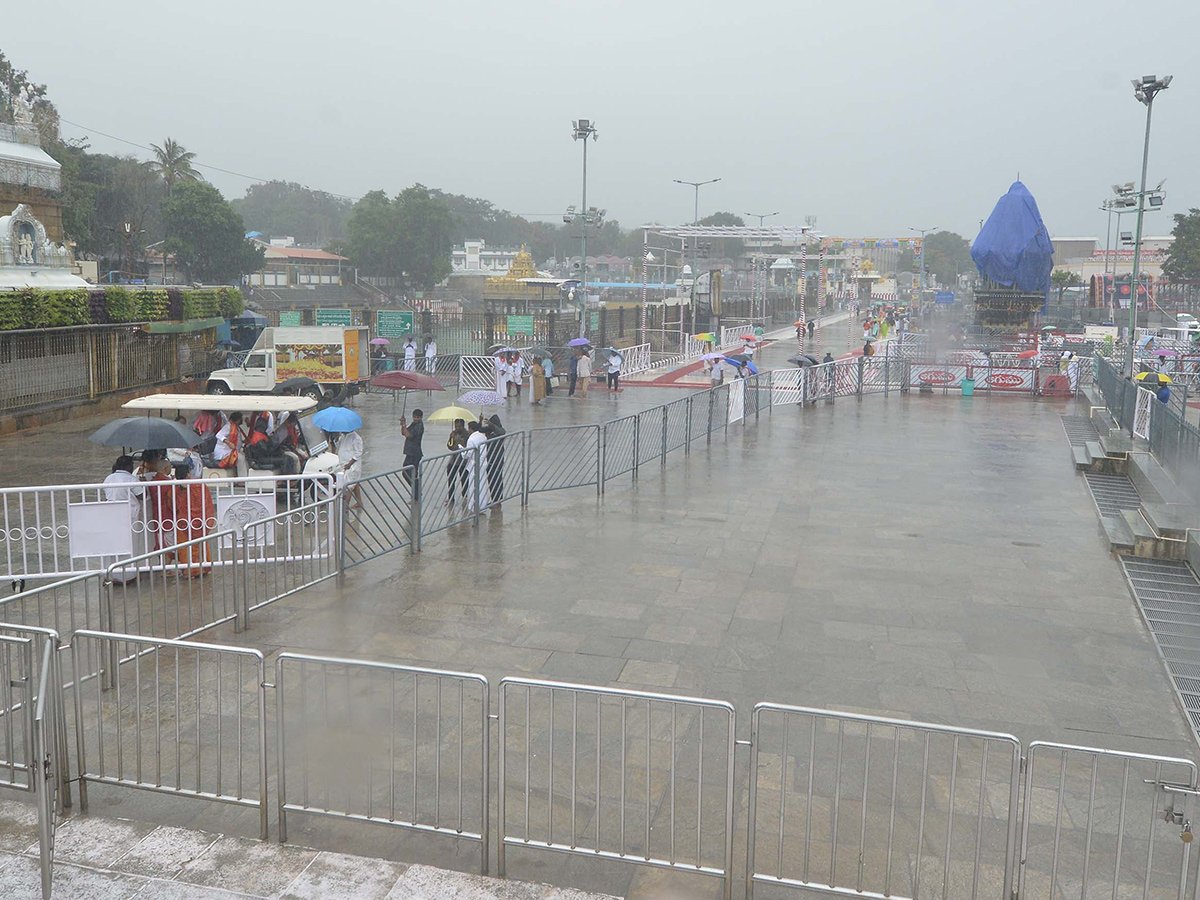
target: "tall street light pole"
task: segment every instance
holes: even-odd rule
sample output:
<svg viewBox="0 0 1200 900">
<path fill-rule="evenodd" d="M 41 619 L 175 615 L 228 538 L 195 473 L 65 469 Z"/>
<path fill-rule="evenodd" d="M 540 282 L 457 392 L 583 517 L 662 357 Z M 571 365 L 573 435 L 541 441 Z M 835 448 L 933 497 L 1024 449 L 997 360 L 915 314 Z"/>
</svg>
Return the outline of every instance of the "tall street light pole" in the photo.
<svg viewBox="0 0 1200 900">
<path fill-rule="evenodd" d="M 702 186 L 719 182 L 722 178 L 716 178 L 698 182 L 677 179 L 673 179 L 674 182 L 683 185 L 693 186 L 694 190 L 694 212 L 693 225 L 698 225 L 698 200 L 699 188 Z"/>
<path fill-rule="evenodd" d="M 593 141 L 597 139 L 598 134 L 593 121 L 586 119 L 580 119 L 572 123 L 573 129 L 572 138 L 583 143 L 583 166 L 581 212 L 580 220 L 581 228 L 581 238 L 580 285 L 583 295 L 581 305 L 580 338 L 585 335 L 585 321 L 587 309 L 586 274 L 586 256 L 588 215 L 587 196 L 587 147 L 589 138 Z"/>
<path fill-rule="evenodd" d="M 926 271 L 925 236 L 927 232 L 936 231 L 936 228 L 931 228 L 919 229 L 910 226 L 909 230 L 921 234 L 921 263 L 919 279 L 918 308 L 919 310 L 926 282 L 925 275 Z"/>
<path fill-rule="evenodd" d="M 1146 106 L 1146 116 L 1142 168 L 1137 210 L 1130 303 L 1128 365 L 1128 374 L 1131 380 L 1134 374 L 1135 344 L 1139 279 L 1140 256 L 1145 198 L 1153 99 L 1160 91 L 1168 88 L 1173 76 L 1168 75 L 1160 79 L 1152 74 L 1132 81 L 1135 92 L 1135 98 Z"/>
<path fill-rule="evenodd" d="M 763 270 L 760 274 L 761 292 L 761 307 L 764 318 L 765 316 L 765 300 L 766 288 L 765 255 L 762 251 L 764 238 L 761 232 L 765 219 L 779 215 L 779 211 L 765 214 L 744 213 L 749 218 L 758 218 L 760 230 L 759 241 L 759 248 L 762 266 Z"/>
</svg>

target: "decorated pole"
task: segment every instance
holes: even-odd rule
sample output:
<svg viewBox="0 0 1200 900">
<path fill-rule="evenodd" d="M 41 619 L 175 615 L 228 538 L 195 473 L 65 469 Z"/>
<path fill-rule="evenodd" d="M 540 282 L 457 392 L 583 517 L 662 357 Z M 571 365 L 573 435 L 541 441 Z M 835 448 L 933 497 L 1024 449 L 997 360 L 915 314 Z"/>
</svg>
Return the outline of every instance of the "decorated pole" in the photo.
<svg viewBox="0 0 1200 900">
<path fill-rule="evenodd" d="M 797 320 L 800 324 L 798 330 L 800 351 L 804 352 L 806 332 L 806 311 L 805 307 L 806 285 L 807 239 L 807 234 L 802 232 L 800 271 L 799 312 Z"/>
<path fill-rule="evenodd" d="M 819 256 L 819 277 L 817 289 L 817 305 L 816 322 L 814 330 L 814 350 L 820 353 L 821 341 L 821 332 L 822 318 L 825 305 L 826 285 L 826 247 L 823 240 Z"/>
</svg>

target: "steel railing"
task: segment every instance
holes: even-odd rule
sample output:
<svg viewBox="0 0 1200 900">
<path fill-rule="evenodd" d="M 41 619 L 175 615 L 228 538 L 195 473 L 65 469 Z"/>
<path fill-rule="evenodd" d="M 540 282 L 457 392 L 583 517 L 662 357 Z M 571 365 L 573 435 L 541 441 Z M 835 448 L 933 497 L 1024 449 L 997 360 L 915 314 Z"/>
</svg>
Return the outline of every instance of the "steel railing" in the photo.
<svg viewBox="0 0 1200 900">
<path fill-rule="evenodd" d="M 32 785 L 37 807 L 39 858 L 42 898 L 47 900 L 51 897 L 55 834 L 61 805 L 60 788 L 66 782 L 58 766 L 66 760 L 65 755 L 59 755 L 60 738 L 65 737 L 59 732 L 60 722 L 55 709 L 55 693 L 53 687 L 55 645 L 47 640 L 41 656 L 41 671 L 31 725 L 32 735 Z"/>
<path fill-rule="evenodd" d="M 267 839 L 267 783 L 265 674 L 263 653 L 253 649 L 105 632 L 78 630 L 70 646 L 79 672 L 79 655 L 93 650 L 96 657 L 113 660 L 108 690 L 98 678 L 87 689 L 77 683 L 74 695 L 77 758 L 81 809 L 86 812 L 88 783 L 137 789 L 258 809 L 261 837 Z"/>
<path fill-rule="evenodd" d="M 529 494 L 555 490 L 594 485 L 599 495 L 601 479 L 601 426 L 597 424 L 532 429 L 529 433 L 527 482 Z"/>
<path fill-rule="evenodd" d="M 350 525 L 346 503 L 355 495 L 353 485 L 338 498 L 323 499 L 265 519 L 255 520 L 244 527 L 238 537 L 241 546 L 240 583 L 238 590 L 242 628 L 246 627 L 249 612 L 337 575 L 343 563 L 339 554 L 338 526 L 340 517 L 343 530 L 357 530 L 357 519 Z M 365 504 L 368 492 L 360 491 L 358 495 Z"/>
<path fill-rule="evenodd" d="M 383 663 L 284 653 L 276 661 L 277 804 L 280 842 L 287 841 L 287 813 L 301 813 L 373 823 L 480 843 L 480 872 L 488 872 L 490 796 L 489 757 L 489 684 L 482 675 Z"/>
<path fill-rule="evenodd" d="M 752 713 L 747 842 L 746 897 L 751 898 L 756 884 L 780 885 L 854 897 L 919 897 L 922 890 L 945 897 L 953 879 L 955 896 L 977 896 L 984 868 L 1004 872 L 1002 897 L 1009 897 L 1016 842 L 1016 821 L 1021 763 L 1020 741 L 1012 735 L 770 703 L 758 703 Z M 757 838 L 761 830 L 771 838 L 765 860 L 760 861 Z"/>
<path fill-rule="evenodd" d="M 343 569 L 352 567 L 405 547 L 415 550 L 414 531 L 416 494 L 414 484 L 417 474 L 415 467 L 409 466 L 350 482 L 342 503 L 354 505 L 354 509 L 343 509 L 340 534 L 340 564 Z"/>
<path fill-rule="evenodd" d="M 703 874 L 724 879 L 724 897 L 730 897 L 733 854 L 735 713 L 732 705 L 722 701 L 520 678 L 504 678 L 498 691 L 499 735 L 497 869 L 504 876 L 507 848 L 538 849 Z M 705 829 L 705 811 L 714 807 L 720 811 L 714 828 Z M 513 791 L 519 799 L 516 816 L 510 822 L 508 796 Z"/>
<path fill-rule="evenodd" d="M 33 692 L 36 684 L 32 638 L 0 634 L 0 787 L 32 792 L 35 788 L 33 732 Z"/>
</svg>

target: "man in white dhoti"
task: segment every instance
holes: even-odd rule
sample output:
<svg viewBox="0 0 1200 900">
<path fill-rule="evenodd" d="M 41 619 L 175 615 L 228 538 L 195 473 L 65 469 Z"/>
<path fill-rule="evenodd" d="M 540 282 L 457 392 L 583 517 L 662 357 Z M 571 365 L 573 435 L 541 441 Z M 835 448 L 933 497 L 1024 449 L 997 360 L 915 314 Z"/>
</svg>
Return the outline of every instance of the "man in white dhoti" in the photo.
<svg viewBox="0 0 1200 900">
<path fill-rule="evenodd" d="M 437 348 L 436 341 L 431 337 L 425 345 L 424 351 L 426 371 L 428 375 L 433 376 L 436 370 Z"/>
<path fill-rule="evenodd" d="M 416 356 L 417 348 L 413 337 L 409 336 L 406 340 L 403 346 L 404 360 L 404 369 L 410 371 L 415 371 L 416 367 Z"/>
<path fill-rule="evenodd" d="M 104 481 L 104 495 L 108 502 L 125 502 L 128 506 L 128 526 L 132 539 L 132 556 L 137 556 L 145 552 L 145 523 L 142 516 L 142 502 L 144 487 L 139 479 L 133 474 L 134 460 L 130 456 L 122 455 L 114 463 L 110 474 Z M 139 577 L 136 566 L 114 570 L 112 581 L 126 583 Z M 106 567 L 131 556 L 101 557 L 101 563 Z"/>
<path fill-rule="evenodd" d="M 478 496 L 478 509 L 485 509 L 490 505 L 488 480 L 486 476 L 487 466 L 487 439 L 478 421 L 473 421 L 468 424 L 469 436 L 467 440 L 465 453 L 468 479 L 467 488 L 467 511 L 472 512 L 476 511 L 476 500 Z"/>
</svg>

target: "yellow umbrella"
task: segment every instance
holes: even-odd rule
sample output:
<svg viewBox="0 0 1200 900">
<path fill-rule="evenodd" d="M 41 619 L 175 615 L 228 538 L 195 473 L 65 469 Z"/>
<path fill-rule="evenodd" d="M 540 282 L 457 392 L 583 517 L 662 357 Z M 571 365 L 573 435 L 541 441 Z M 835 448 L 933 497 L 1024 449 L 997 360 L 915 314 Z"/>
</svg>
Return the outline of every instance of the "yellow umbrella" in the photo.
<svg viewBox="0 0 1200 900">
<path fill-rule="evenodd" d="M 475 419 L 475 414 L 470 410 L 457 406 L 447 406 L 436 410 L 425 417 L 425 421 L 429 423 L 448 423 L 452 424 L 455 419 L 463 419 L 467 421 Z"/>
<path fill-rule="evenodd" d="M 1138 373 L 1133 377 L 1137 381 L 1145 381 L 1149 380 L 1153 383 L 1166 384 L 1172 383 L 1172 381 L 1167 375 L 1160 373 L 1147 371 Z"/>
</svg>

